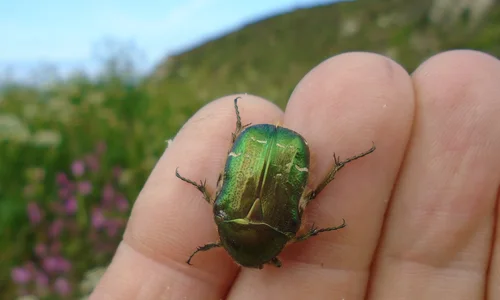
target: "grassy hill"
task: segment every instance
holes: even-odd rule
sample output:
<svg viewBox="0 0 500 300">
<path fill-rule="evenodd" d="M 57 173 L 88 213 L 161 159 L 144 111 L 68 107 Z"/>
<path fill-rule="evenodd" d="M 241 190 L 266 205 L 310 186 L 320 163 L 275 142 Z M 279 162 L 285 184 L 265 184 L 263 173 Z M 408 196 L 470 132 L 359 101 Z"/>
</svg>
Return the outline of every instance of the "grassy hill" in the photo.
<svg viewBox="0 0 500 300">
<path fill-rule="evenodd" d="M 500 5 L 498 0 L 486 8 L 462 7 L 457 0 L 440 12 L 444 0 L 360 0 L 298 10 L 259 21 L 188 51 L 168 57 L 146 78 L 131 77 L 129 62 L 126 57 L 117 57 L 110 61 L 102 75 L 95 79 L 82 74 L 41 87 L 28 86 L 13 82 L 6 82 L 0 90 L 0 229 L 0 295 L 10 298 L 22 285 L 11 281 L 11 270 L 15 267 L 30 271 L 47 276 L 47 283 L 40 292 L 56 293 L 54 286 L 56 280 L 67 280 L 75 292 L 86 271 L 107 264 L 120 237 L 116 230 L 121 231 L 132 204 L 154 164 L 165 148 L 165 140 L 174 135 L 187 118 L 208 101 L 227 94 L 245 92 L 266 97 L 283 107 L 298 81 L 313 67 L 328 57 L 347 51 L 371 51 L 390 56 L 403 65 L 410 72 L 429 56 L 447 49 L 470 48 L 484 51 L 500 57 Z M 66 268 L 56 275 L 43 268 L 48 254 Z M 97 224 L 98 216 L 112 223 L 112 228 Z M 32 288 L 34 282 L 23 284 Z"/>
<path fill-rule="evenodd" d="M 246 26 L 242 29 L 206 43 L 194 49 L 167 58 L 156 70 L 148 82 L 154 91 L 168 95 L 168 90 L 182 86 L 189 92 L 185 97 L 178 97 L 178 101 L 193 98 L 199 101 L 207 101 L 225 94 L 240 92 L 247 92 L 263 96 L 275 101 L 283 107 L 294 87 L 305 73 L 323 60 L 331 56 L 348 51 L 371 51 L 392 57 L 411 72 L 425 59 L 431 55 L 443 50 L 461 48 L 473 48 L 500 56 L 500 5 L 498 1 L 479 19 L 473 19 L 472 12 L 465 9 L 454 18 L 445 14 L 438 22 L 431 19 L 437 1 L 425 0 L 390 0 L 380 1 L 361 0 L 353 2 L 345 2 L 297 10 L 293 12 L 269 18 Z"/>
</svg>

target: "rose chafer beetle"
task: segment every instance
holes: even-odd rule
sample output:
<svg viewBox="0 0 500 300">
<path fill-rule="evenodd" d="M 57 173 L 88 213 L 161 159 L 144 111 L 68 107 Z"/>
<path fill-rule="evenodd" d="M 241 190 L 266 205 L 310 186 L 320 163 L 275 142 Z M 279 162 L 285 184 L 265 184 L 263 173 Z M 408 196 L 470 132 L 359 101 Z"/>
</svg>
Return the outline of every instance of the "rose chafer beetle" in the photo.
<svg viewBox="0 0 500 300">
<path fill-rule="evenodd" d="M 308 188 L 310 156 L 308 144 L 302 136 L 289 129 L 272 124 L 242 125 L 236 98 L 234 104 L 236 115 L 236 130 L 232 137 L 232 142 L 223 172 L 219 176 L 215 198 L 210 194 L 204 182 L 197 183 L 180 175 L 176 169 L 176 177 L 196 187 L 203 195 L 205 200 L 213 206 L 214 219 L 217 226 L 220 240 L 197 248 L 187 260 L 188 265 L 196 253 L 223 246 L 236 263 L 245 267 L 262 268 L 265 263 L 280 267 L 281 263 L 277 256 L 288 243 L 303 241 L 322 232 L 338 230 L 346 226 L 344 219 L 341 225 L 335 227 L 317 228 L 314 225 L 302 235 L 298 235 L 304 210 L 309 202 L 313 199 L 333 180 L 336 173 L 348 163 L 371 153 L 376 149 L 374 145 L 367 151 L 341 161 L 334 153 L 334 165 L 320 184 L 314 189 Z"/>
</svg>

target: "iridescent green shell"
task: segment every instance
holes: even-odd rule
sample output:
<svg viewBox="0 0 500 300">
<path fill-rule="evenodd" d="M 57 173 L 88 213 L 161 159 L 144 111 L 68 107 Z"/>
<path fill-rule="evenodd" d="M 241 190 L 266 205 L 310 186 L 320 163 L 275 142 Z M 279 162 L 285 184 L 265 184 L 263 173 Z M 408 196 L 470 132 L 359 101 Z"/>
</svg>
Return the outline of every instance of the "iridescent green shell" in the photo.
<svg viewBox="0 0 500 300">
<path fill-rule="evenodd" d="M 286 128 L 268 124 L 260 124 L 246 128 L 236 139 L 229 153 L 214 204 L 214 214 L 222 244 L 235 261 L 245 267 L 258 267 L 270 261 L 278 255 L 289 240 L 293 239 L 300 227 L 302 214 L 299 204 L 307 184 L 309 175 L 309 165 L 310 155 L 307 143 L 298 133 Z"/>
</svg>

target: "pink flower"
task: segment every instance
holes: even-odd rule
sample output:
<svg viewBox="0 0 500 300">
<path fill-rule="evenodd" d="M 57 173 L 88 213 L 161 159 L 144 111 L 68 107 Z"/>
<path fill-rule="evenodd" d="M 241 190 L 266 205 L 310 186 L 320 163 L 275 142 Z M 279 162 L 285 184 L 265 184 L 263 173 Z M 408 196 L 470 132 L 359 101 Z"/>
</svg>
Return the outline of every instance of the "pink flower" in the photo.
<svg viewBox="0 0 500 300">
<path fill-rule="evenodd" d="M 49 283 L 49 279 L 47 275 L 45 273 L 38 271 L 35 276 L 35 281 L 37 285 L 37 286 L 42 287 L 47 287 Z"/>
<path fill-rule="evenodd" d="M 66 186 L 69 182 L 69 180 L 66 174 L 61 172 L 56 175 L 56 183 L 60 186 Z"/>
<path fill-rule="evenodd" d="M 121 224 L 114 220 L 108 220 L 106 223 L 106 231 L 108 236 L 111 237 L 115 237 L 118 233 L 119 230 L 121 226 Z"/>
<path fill-rule="evenodd" d="M 42 266 L 45 271 L 50 274 L 59 273 L 64 273 L 68 272 L 71 268 L 71 263 L 67 260 L 64 258 L 60 256 L 47 256 L 49 257 L 45 257 L 42 261 Z"/>
<path fill-rule="evenodd" d="M 88 181 L 83 181 L 78 183 L 78 190 L 80 194 L 84 196 L 90 194 L 92 190 L 92 184 Z"/>
<path fill-rule="evenodd" d="M 56 279 L 54 283 L 54 289 L 58 294 L 62 296 L 66 296 L 70 294 L 71 292 L 71 287 L 67 279 L 60 277 Z"/>
<path fill-rule="evenodd" d="M 127 211 L 129 207 L 129 203 L 128 203 L 127 199 L 122 196 L 120 196 L 117 200 L 116 205 L 119 211 L 121 212 L 125 212 Z"/>
<path fill-rule="evenodd" d="M 95 208 L 92 213 L 92 224 L 94 227 L 94 228 L 98 229 L 102 228 L 105 224 L 106 220 L 101 209 L 97 208 Z"/>
<path fill-rule="evenodd" d="M 64 273 L 65 273 L 71 270 L 72 265 L 71 264 L 69 261 L 62 257 L 58 257 L 58 271 Z"/>
<path fill-rule="evenodd" d="M 66 213 L 71 214 L 69 215 L 75 214 L 78 208 L 78 204 L 76 198 L 72 196 L 67 201 L 66 199 L 65 205 L 65 209 Z"/>
<path fill-rule="evenodd" d="M 59 199 L 65 199 L 69 197 L 70 197 L 71 193 L 71 192 L 67 187 L 63 187 L 58 190 L 58 193 Z"/>
<path fill-rule="evenodd" d="M 28 216 L 31 223 L 31 224 L 35 225 L 41 222 L 43 215 L 42 211 L 41 210 L 37 203 L 33 202 L 30 202 L 27 207 Z"/>
<path fill-rule="evenodd" d="M 61 233 L 64 227 L 64 223 L 62 219 L 55 219 L 51 224 L 49 228 L 49 236 L 53 238 L 57 238 Z"/>
<path fill-rule="evenodd" d="M 96 172 L 99 171 L 100 165 L 98 157 L 97 157 L 94 155 L 87 155 L 85 158 L 85 162 L 86 162 L 89 168 L 92 172 Z"/>
<path fill-rule="evenodd" d="M 15 267 L 11 272 L 11 276 L 13 281 L 18 284 L 25 284 L 31 281 L 32 277 L 32 275 L 30 271 L 26 268 L 22 267 Z"/>
<path fill-rule="evenodd" d="M 114 189 L 112 185 L 108 183 L 108 184 L 105 185 L 102 194 L 102 202 L 105 207 L 110 207 L 114 197 L 115 193 Z"/>
<path fill-rule="evenodd" d="M 44 257 L 47 253 L 48 250 L 46 245 L 40 243 L 35 246 L 35 253 L 39 258 Z"/>
<path fill-rule="evenodd" d="M 75 161 L 74 161 L 71 167 L 73 175 L 76 177 L 79 177 L 83 175 L 85 171 L 85 165 L 83 161 L 79 160 Z"/>
<path fill-rule="evenodd" d="M 42 267 L 44 270 L 46 272 L 50 274 L 57 272 L 58 266 L 57 258 L 54 256 L 49 256 L 42 259 Z"/>
</svg>

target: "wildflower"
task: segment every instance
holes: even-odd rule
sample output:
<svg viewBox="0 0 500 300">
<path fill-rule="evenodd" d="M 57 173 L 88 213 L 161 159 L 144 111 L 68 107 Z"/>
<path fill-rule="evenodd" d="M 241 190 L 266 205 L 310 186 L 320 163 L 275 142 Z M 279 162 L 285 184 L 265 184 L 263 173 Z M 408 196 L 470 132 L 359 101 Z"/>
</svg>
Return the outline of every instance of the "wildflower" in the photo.
<svg viewBox="0 0 500 300">
<path fill-rule="evenodd" d="M 83 175 L 85 171 L 85 165 L 83 161 L 79 160 L 75 161 L 74 161 L 71 167 L 73 175 L 76 177 L 79 177 Z"/>
<path fill-rule="evenodd" d="M 39 287 L 46 288 L 49 284 L 49 279 L 47 275 L 44 272 L 38 271 L 35 276 L 35 281 L 37 286 Z"/>
<path fill-rule="evenodd" d="M 16 299 L 19 300 L 38 300 L 40 299 L 36 296 L 32 295 L 22 295 L 24 296 L 20 296 L 20 297 Z"/>
<path fill-rule="evenodd" d="M 57 191 L 59 197 L 53 201 L 47 202 L 45 207 L 35 202 L 30 202 L 27 206 L 27 214 L 34 230 L 43 234 L 36 234 L 33 251 L 37 262 L 27 262 L 19 267 L 11 270 L 13 282 L 18 285 L 18 295 L 31 294 L 40 297 L 58 297 L 63 298 L 72 297 L 77 283 L 73 281 L 78 278 L 79 269 L 73 265 L 83 259 L 82 263 L 91 264 L 95 261 L 80 254 L 88 251 L 100 257 L 107 257 L 115 251 L 119 236 L 126 224 L 125 214 L 130 210 L 130 204 L 120 188 L 122 178 L 128 170 L 117 167 L 113 168 L 108 181 L 98 182 L 105 174 L 97 173 L 101 167 L 101 156 L 106 150 L 106 143 L 99 143 L 93 153 L 89 153 L 73 161 L 68 173 L 61 172 L 57 174 L 55 180 Z M 26 187 L 26 195 L 29 201 L 43 191 L 43 185 L 37 181 L 43 179 L 42 169 L 32 171 L 33 179 Z M 90 210 L 88 215 L 85 210 L 86 206 L 81 206 L 80 199 L 92 203 L 96 200 L 93 196 L 101 197 L 100 202 Z M 75 243 L 71 241 L 66 245 L 66 238 L 84 238 L 86 243 Z M 75 215 L 80 209 L 84 209 L 81 215 Z M 90 231 L 86 226 L 90 222 Z M 86 218 L 82 223 L 81 217 Z"/>
<path fill-rule="evenodd" d="M 35 225 L 41 222 L 42 218 L 42 214 L 43 214 L 40 208 L 37 203 L 33 202 L 30 202 L 27 207 L 28 215 L 30 222 L 34 225 Z"/>
<path fill-rule="evenodd" d="M 115 220 L 107 220 L 105 225 L 107 234 L 110 237 L 115 237 L 118 233 L 119 230 L 121 226 L 121 224 Z"/>
<path fill-rule="evenodd" d="M 58 195 L 60 199 L 65 199 L 70 197 L 72 193 L 72 192 L 69 188 L 69 186 L 64 186 L 58 190 Z"/>
<path fill-rule="evenodd" d="M 42 267 L 44 271 L 50 274 L 56 273 L 58 269 L 58 262 L 56 257 L 54 256 L 49 256 L 42 259 Z"/>
<path fill-rule="evenodd" d="M 83 181 L 78 183 L 78 190 L 80 194 L 84 196 L 90 194 L 92 190 L 92 184 L 88 181 Z"/>
<path fill-rule="evenodd" d="M 71 264 L 68 260 L 60 256 L 58 257 L 57 258 L 57 270 L 60 272 L 65 273 L 71 270 L 72 265 Z"/>
<path fill-rule="evenodd" d="M 42 261 L 42 266 L 45 272 L 50 273 L 48 274 L 60 273 L 64 273 L 68 272 L 71 268 L 71 263 L 63 257 L 61 256 L 52 255 L 54 256 L 49 256 L 44 258 Z"/>
<path fill-rule="evenodd" d="M 28 127 L 20 118 L 13 114 L 0 114 L 0 141 L 5 141 L 10 142 L 8 141 L 19 142 L 27 142 L 31 135 L 30 131 Z"/>
<path fill-rule="evenodd" d="M 92 224 L 94 227 L 94 228 L 98 229 L 102 228 L 105 224 L 106 219 L 105 218 L 101 209 L 97 208 L 95 208 L 92 213 Z"/>
<path fill-rule="evenodd" d="M 65 201 L 65 209 L 66 213 L 67 213 L 71 215 L 75 213 L 77 213 L 76 212 L 78 208 L 78 204 L 76 198 L 73 196 L 70 197 L 70 198 Z"/>
<path fill-rule="evenodd" d="M 120 196 L 117 200 L 116 205 L 119 211 L 122 212 L 126 212 L 128 210 L 129 206 L 129 204 L 126 198 L 122 196 Z"/>
<path fill-rule="evenodd" d="M 88 155 L 85 157 L 85 161 L 89 168 L 92 172 L 96 172 L 99 171 L 100 164 L 99 161 L 98 157 L 97 157 L 94 155 Z"/>
<path fill-rule="evenodd" d="M 40 130 L 36 132 L 35 132 L 31 139 L 31 141 L 34 145 L 43 147 L 47 147 L 56 146 L 60 144 L 62 139 L 61 135 L 59 132 L 52 130 Z"/>
<path fill-rule="evenodd" d="M 41 258 L 42 257 L 43 257 L 47 254 L 48 250 L 47 249 L 47 245 L 40 243 L 35 246 L 35 250 L 34 250 L 36 255 Z"/>
<path fill-rule="evenodd" d="M 62 296 L 66 296 L 70 294 L 71 292 L 71 287 L 67 279 L 60 277 L 56 279 L 54 283 L 54 289 L 58 294 Z"/>
<path fill-rule="evenodd" d="M 13 281 L 18 284 L 25 284 L 31 281 L 32 277 L 32 275 L 30 271 L 27 268 L 23 267 L 17 267 L 12 270 L 11 275 Z"/>
<path fill-rule="evenodd" d="M 56 183 L 60 186 L 66 186 L 69 182 L 69 180 L 66 174 L 61 172 L 56 175 Z"/>
<path fill-rule="evenodd" d="M 102 202 L 105 207 L 107 207 L 111 206 L 115 193 L 113 186 L 110 184 L 106 184 L 103 190 L 102 195 Z"/>
<path fill-rule="evenodd" d="M 62 219 L 55 219 L 51 224 L 49 228 L 49 236 L 53 238 L 57 238 L 61 233 L 63 229 L 64 225 L 64 223 Z"/>
</svg>

